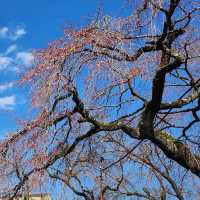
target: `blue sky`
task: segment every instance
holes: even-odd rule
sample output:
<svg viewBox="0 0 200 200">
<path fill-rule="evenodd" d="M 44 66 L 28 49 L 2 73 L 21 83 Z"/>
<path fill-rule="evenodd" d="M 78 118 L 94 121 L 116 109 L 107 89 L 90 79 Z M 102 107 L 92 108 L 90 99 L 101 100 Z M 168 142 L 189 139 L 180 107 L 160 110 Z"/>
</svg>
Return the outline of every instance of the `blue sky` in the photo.
<svg viewBox="0 0 200 200">
<path fill-rule="evenodd" d="M 49 0 L 2 0 L 0 10 L 1 14 L 0 21 L 0 140 L 4 137 L 6 133 L 17 129 L 17 119 L 26 119 L 31 117 L 31 111 L 29 108 L 29 92 L 27 87 L 19 87 L 15 84 L 21 74 L 25 71 L 29 69 L 32 64 L 33 58 L 31 51 L 33 50 L 47 47 L 48 43 L 62 36 L 64 27 L 73 24 L 77 27 L 83 26 L 88 21 L 89 17 L 95 16 L 97 8 L 101 1 L 103 4 L 105 15 L 115 15 L 127 14 L 127 10 L 123 8 L 125 0 Z"/>
<path fill-rule="evenodd" d="M 33 50 L 47 47 L 49 42 L 61 36 L 64 28 L 71 24 L 79 27 L 84 25 L 88 20 L 88 18 L 94 16 L 99 4 L 103 4 L 105 14 L 110 15 L 118 15 L 123 10 L 124 0 L 106 0 L 102 1 L 94 0 L 61 0 L 57 1 L 53 0 L 20 0 L 16 1 L 10 0 L 3 0 L 1 4 L 0 33 L 0 111 L 0 139 L 7 133 L 17 128 L 16 121 L 23 118 L 27 119 L 30 114 L 29 103 L 29 94 L 27 88 L 17 87 L 15 83 L 19 78 L 19 76 L 31 66 L 33 60 L 33 56 L 31 52 Z"/>
</svg>

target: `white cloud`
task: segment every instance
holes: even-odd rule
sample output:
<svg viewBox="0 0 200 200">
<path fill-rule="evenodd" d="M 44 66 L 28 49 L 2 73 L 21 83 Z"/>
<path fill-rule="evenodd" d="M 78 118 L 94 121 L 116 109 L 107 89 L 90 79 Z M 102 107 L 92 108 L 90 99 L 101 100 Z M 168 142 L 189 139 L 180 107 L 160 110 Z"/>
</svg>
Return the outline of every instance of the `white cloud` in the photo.
<svg viewBox="0 0 200 200">
<path fill-rule="evenodd" d="M 18 52 L 16 55 L 16 59 L 21 62 L 24 66 L 28 67 L 32 65 L 34 60 L 34 57 L 32 53 L 31 52 L 27 52 L 23 51 L 25 52 Z"/>
<path fill-rule="evenodd" d="M 17 27 L 17 28 L 13 34 L 12 33 L 10 37 L 12 40 L 16 40 L 20 38 L 24 35 L 26 34 L 26 30 L 23 28 Z"/>
<path fill-rule="evenodd" d="M 16 103 L 16 97 L 13 95 L 11 96 L 0 97 L 0 109 L 7 110 L 13 110 Z"/>
<path fill-rule="evenodd" d="M 7 48 L 7 49 L 5 53 L 6 55 L 11 53 L 15 51 L 17 49 L 17 45 L 15 44 L 11 45 Z"/>
<path fill-rule="evenodd" d="M 0 56 L 0 70 L 2 70 L 7 69 L 11 64 L 12 66 L 13 60 L 13 59 L 9 57 L 1 55 Z"/>
<path fill-rule="evenodd" d="M 14 83 L 13 85 L 13 82 L 7 82 L 9 83 L 0 84 L 0 92 L 2 92 L 8 89 L 13 87 Z"/>
<path fill-rule="evenodd" d="M 8 27 L 4 27 L 0 28 L 0 37 L 4 38 L 8 36 L 8 31 L 9 31 Z"/>
<path fill-rule="evenodd" d="M 14 43 L 7 47 L 7 48 L 4 52 L 0 53 L 0 71 L 3 70 L 7 73 L 8 72 L 12 71 L 15 72 L 19 72 L 20 70 L 20 66 L 24 67 L 28 67 L 32 65 L 34 60 L 34 57 L 32 53 L 28 51 L 19 51 L 17 43 L 16 45 L 15 42 Z M 26 30 L 22 27 L 18 26 L 13 29 L 11 29 L 6 26 L 2 27 L 0 27 L 0 39 L 7 39 L 13 41 L 15 41 L 25 35 L 26 34 Z"/>
<path fill-rule="evenodd" d="M 16 72 L 20 70 L 19 67 L 19 66 L 26 67 L 30 67 L 34 62 L 34 57 L 32 53 L 27 51 L 23 51 L 19 52 L 16 53 L 15 57 L 7 56 L 6 57 L 6 53 L 11 52 L 15 50 L 16 47 L 14 46 L 11 47 L 6 50 L 8 51 L 4 54 L 0 54 L 0 71 L 3 70 L 6 72 L 11 71 Z"/>
<path fill-rule="evenodd" d="M 12 30 L 11 28 L 11 31 L 8 27 L 4 26 L 5 27 L 0 28 L 0 38 L 14 40 L 14 41 L 20 38 L 26 34 L 26 30 L 24 28 L 20 27 L 19 26 L 14 29 L 16 30 Z"/>
</svg>

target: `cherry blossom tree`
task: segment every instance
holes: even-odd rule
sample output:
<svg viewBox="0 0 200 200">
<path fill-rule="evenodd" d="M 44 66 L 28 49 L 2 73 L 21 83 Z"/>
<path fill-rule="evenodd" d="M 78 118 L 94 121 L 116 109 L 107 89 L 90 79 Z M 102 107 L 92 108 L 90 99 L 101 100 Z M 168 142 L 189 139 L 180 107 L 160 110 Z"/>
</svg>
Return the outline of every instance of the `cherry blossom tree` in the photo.
<svg viewBox="0 0 200 200">
<path fill-rule="evenodd" d="M 33 107 L 38 114 L 35 118 L 22 124 L 22 128 L 17 131 L 1 142 L 0 187 L 1 196 L 13 199 L 16 195 L 20 195 L 26 188 L 33 189 L 39 187 L 42 183 L 49 184 L 53 182 L 59 182 L 74 193 L 74 199 L 96 200 L 117 199 L 147 199 L 151 200 L 180 199 L 198 199 L 200 188 L 200 138 L 199 134 L 200 116 L 200 67 L 200 3 L 195 0 L 136 0 L 128 2 L 129 16 L 114 18 L 110 16 L 99 15 L 85 27 L 80 29 L 70 28 L 65 29 L 63 37 L 49 44 L 47 48 L 35 52 L 35 66 L 24 74 L 19 84 L 29 84 Z"/>
</svg>

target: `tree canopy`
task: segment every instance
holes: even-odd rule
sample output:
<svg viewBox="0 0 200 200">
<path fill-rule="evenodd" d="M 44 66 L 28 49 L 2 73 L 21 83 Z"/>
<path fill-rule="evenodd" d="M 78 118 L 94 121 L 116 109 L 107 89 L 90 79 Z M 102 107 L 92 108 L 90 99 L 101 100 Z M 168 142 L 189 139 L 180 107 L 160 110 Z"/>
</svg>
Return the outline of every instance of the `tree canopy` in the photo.
<svg viewBox="0 0 200 200">
<path fill-rule="evenodd" d="M 151 200 L 180 199 L 195 199 L 199 196 L 200 160 L 200 137 L 199 133 L 200 117 L 200 53 L 200 2 L 193 0 L 150 0 L 134 0 L 127 3 L 127 7 L 130 12 L 128 16 L 112 17 L 100 13 L 85 27 L 79 29 L 71 27 L 65 29 L 63 37 L 50 43 L 48 47 L 35 52 L 35 66 L 27 71 L 18 83 L 30 85 L 31 91 L 32 104 L 37 113 L 34 119 L 24 123 L 20 129 L 1 142 L 0 165 L 0 193 L 2 197 L 8 197 L 12 199 L 26 190 L 33 191 L 43 183 L 60 182 L 74 193 L 74 199 L 96 200 L 117 199 L 147 199 Z"/>
</svg>

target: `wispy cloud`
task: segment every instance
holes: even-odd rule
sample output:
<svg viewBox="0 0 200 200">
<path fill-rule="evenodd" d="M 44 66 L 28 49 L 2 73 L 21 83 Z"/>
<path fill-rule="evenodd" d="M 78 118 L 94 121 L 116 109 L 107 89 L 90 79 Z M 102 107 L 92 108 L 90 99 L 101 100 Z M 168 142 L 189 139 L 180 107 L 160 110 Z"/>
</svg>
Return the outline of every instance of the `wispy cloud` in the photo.
<svg viewBox="0 0 200 200">
<path fill-rule="evenodd" d="M 0 97 L 0 109 L 5 110 L 13 110 L 15 105 L 16 105 L 16 97 L 14 95 L 10 96 Z"/>
<path fill-rule="evenodd" d="M 5 27 L 0 28 L 0 38 L 3 39 L 7 39 L 15 41 L 20 38 L 24 36 L 27 33 L 25 29 L 22 27 L 17 26 L 14 30 L 7 27 L 8 26 L 3 26 Z"/>
<path fill-rule="evenodd" d="M 18 44 L 18 39 L 22 38 L 28 32 L 21 26 L 11 27 L 6 26 L 2 26 L 1 28 L 0 26 L 0 40 L 5 40 L 10 43 L 10 46 L 7 46 L 7 49 L 2 52 L 0 52 L 0 73 L 5 73 L 6 77 L 11 71 L 15 73 L 21 71 L 21 67 L 24 68 L 31 66 L 33 64 L 34 58 L 33 54 L 29 51 L 28 51 L 21 49 L 20 51 Z M 8 82 L 4 78 L 4 82 L 1 82 L 0 87 L 0 110 L 14 110 L 17 103 L 16 101 L 16 97 L 17 93 L 9 95 L 11 93 L 7 93 L 7 90 L 11 90 L 8 92 L 13 92 L 12 90 L 14 86 L 14 81 Z M 1 95 L 6 94 L 3 96 Z"/>
<path fill-rule="evenodd" d="M 0 37 L 2 38 L 6 38 L 8 35 L 9 30 L 8 27 L 4 27 L 0 28 Z"/>
<path fill-rule="evenodd" d="M 17 27 L 17 29 L 13 32 L 15 33 L 11 34 L 10 38 L 13 40 L 16 40 L 20 38 L 26 34 L 26 30 L 23 28 Z"/>
<path fill-rule="evenodd" d="M 18 52 L 16 55 L 16 60 L 20 62 L 26 67 L 28 67 L 32 65 L 34 60 L 34 57 L 32 53 L 30 52 L 22 51 L 24 52 Z"/>
<path fill-rule="evenodd" d="M 33 63 L 34 57 L 32 53 L 27 51 L 19 51 L 16 40 L 24 36 L 27 32 L 24 28 L 20 26 L 16 26 L 14 29 L 6 26 L 2 27 L 0 27 L 0 39 L 5 39 L 13 41 L 14 43 L 7 47 L 7 48 L 4 52 L 0 53 L 0 71 L 3 70 L 5 70 L 5 72 L 11 71 L 16 72 L 20 70 L 19 65 L 23 67 L 28 67 L 32 65 Z"/>
<path fill-rule="evenodd" d="M 17 45 L 15 44 L 11 45 L 10 45 L 7 49 L 5 53 L 5 55 L 7 55 L 11 53 L 16 51 L 17 49 Z"/>
<path fill-rule="evenodd" d="M 8 89 L 12 88 L 14 86 L 13 82 L 7 82 L 9 83 L 0 84 L 0 92 L 6 91 Z"/>
<path fill-rule="evenodd" d="M 15 51 L 16 47 L 17 46 L 11 46 L 11 47 L 7 49 L 7 50 L 4 54 L 0 54 L 0 71 L 5 70 L 3 71 L 8 72 L 12 71 L 15 72 L 20 70 L 21 67 L 25 67 L 24 68 L 32 66 L 34 62 L 34 56 L 31 52 L 25 51 L 17 52 L 15 55 L 15 57 L 11 56 L 7 56 L 7 54 L 13 52 L 11 51 Z M 20 65 L 20 69 L 19 67 Z"/>
<path fill-rule="evenodd" d="M 8 69 L 8 67 L 10 67 L 13 63 L 13 59 L 9 57 L 1 55 L 0 56 L 0 70 Z"/>
</svg>

